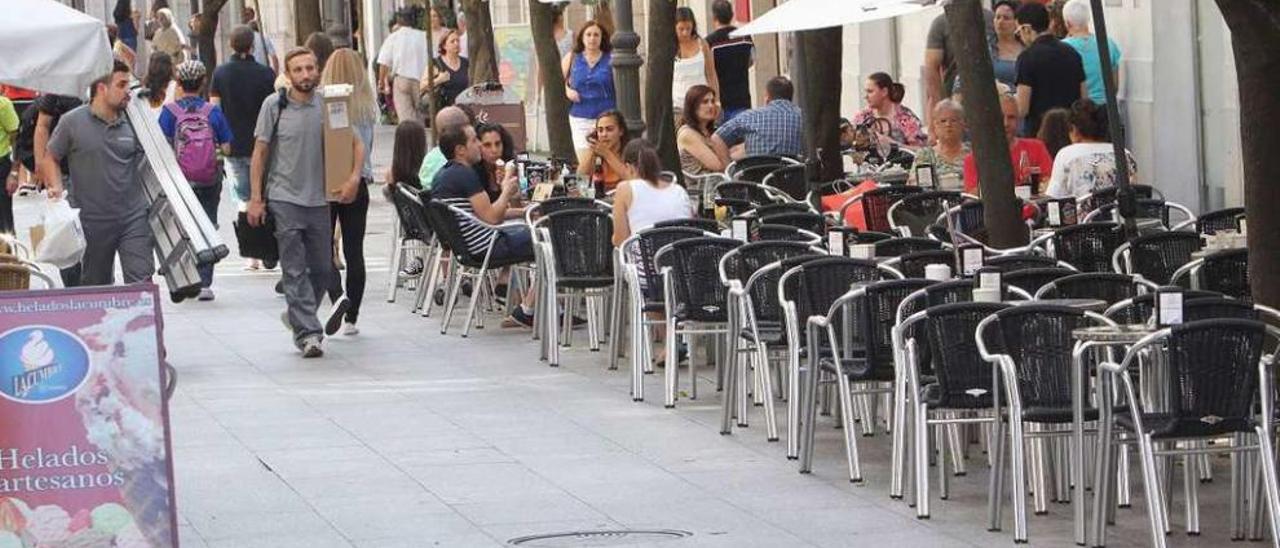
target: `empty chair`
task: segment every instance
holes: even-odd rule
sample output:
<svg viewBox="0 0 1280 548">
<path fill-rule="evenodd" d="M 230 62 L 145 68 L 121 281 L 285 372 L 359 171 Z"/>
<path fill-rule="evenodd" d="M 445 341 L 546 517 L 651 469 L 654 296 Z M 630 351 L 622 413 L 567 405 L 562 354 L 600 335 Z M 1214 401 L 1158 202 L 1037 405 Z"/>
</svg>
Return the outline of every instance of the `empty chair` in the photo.
<svg viewBox="0 0 1280 548">
<path fill-rule="evenodd" d="M 680 219 L 672 219 L 658 222 L 654 224 L 652 228 L 664 228 L 679 227 L 692 228 L 711 233 L 718 234 L 720 230 L 720 224 L 713 219 L 697 218 L 684 218 Z"/>
<path fill-rule="evenodd" d="M 712 192 L 715 205 L 726 207 L 732 216 L 737 216 L 764 205 L 784 202 L 787 201 L 779 196 L 776 191 L 755 183 L 739 181 L 728 181 L 716 185 Z"/>
<path fill-rule="evenodd" d="M 768 167 L 775 169 L 783 166 L 799 164 L 796 160 L 788 157 L 777 155 L 754 155 L 745 157 L 730 163 L 727 167 L 725 171 L 728 176 L 734 179 L 743 180 L 738 174 L 743 170 L 751 168 Z"/>
<path fill-rule="evenodd" d="M 1171 283 L 1185 287 L 1219 292 L 1231 297 L 1248 301 L 1251 300 L 1251 291 L 1248 269 L 1248 250 L 1242 248 L 1217 251 L 1183 265 L 1171 277 Z"/>
<path fill-rule="evenodd" d="M 552 198 L 532 204 L 525 210 L 526 216 L 530 221 L 535 216 L 546 216 L 560 211 L 582 209 L 594 209 L 608 211 L 608 205 L 603 202 L 599 202 L 591 198 L 562 196 Z"/>
<path fill-rule="evenodd" d="M 1131 298 L 1120 301 L 1111 305 L 1104 314 L 1108 318 L 1120 324 L 1146 324 L 1154 312 L 1154 293 L 1144 293 Z M 1209 291 L 1188 290 L 1183 293 L 1184 302 L 1200 298 L 1223 298 L 1222 294 Z"/>
<path fill-rule="evenodd" d="M 721 336 L 727 334 L 728 314 L 727 289 L 720 283 L 719 262 L 724 255 L 742 244 L 739 240 L 715 237 L 680 240 L 667 245 L 655 255 L 655 264 L 662 272 L 666 326 L 665 407 L 674 407 L 676 399 L 678 361 L 676 350 L 677 336 L 688 333 L 707 334 Z M 689 374 L 691 385 L 690 398 L 697 398 L 697 381 L 695 360 L 690 360 Z"/>
<path fill-rule="evenodd" d="M 943 243 L 939 241 L 927 238 L 909 237 L 902 237 L 874 242 L 876 257 L 895 257 L 920 251 L 943 249 Z"/>
<path fill-rule="evenodd" d="M 816 415 L 816 389 L 820 381 L 819 373 L 835 377 L 837 385 L 850 482 L 862 482 L 862 474 L 854 425 L 856 409 L 862 407 L 862 433 L 869 436 L 874 429 L 875 413 L 870 396 L 892 393 L 892 384 L 896 378 L 894 345 L 892 332 L 899 304 L 909 295 L 936 282 L 919 279 L 899 279 L 872 283 L 837 298 L 826 311 L 809 318 L 807 346 L 809 365 L 802 386 L 800 415 L 803 425 L 801 439 L 800 470 L 808 473 L 812 465 L 814 422 Z M 851 330 L 857 334 L 851 337 L 844 334 Z M 861 345 L 860 353 L 853 345 Z M 862 401 L 854 403 L 855 395 Z"/>
<path fill-rule="evenodd" d="M 420 262 L 435 257 L 438 247 L 426 218 L 426 213 L 419 190 L 409 185 L 397 184 L 390 198 L 395 209 L 395 225 L 391 232 L 393 239 L 391 261 L 389 269 L 387 302 L 394 302 L 401 280 L 402 265 L 408 260 L 416 257 Z M 419 294 L 412 311 L 417 311 L 430 303 L 428 297 L 434 290 L 434 280 L 427 276 L 436 274 L 434 264 L 423 262 L 417 285 Z"/>
<path fill-rule="evenodd" d="M 800 367 L 799 358 L 800 346 L 806 345 L 808 328 L 807 319 L 812 316 L 826 314 L 833 303 L 851 290 L 854 284 L 864 284 L 879 280 L 897 278 L 898 273 L 873 261 L 837 256 L 814 258 L 795 258 L 784 262 L 784 272 L 779 282 L 779 293 L 783 306 L 787 338 L 791 348 L 788 370 L 788 395 L 787 458 L 796 458 L 799 454 L 799 423 L 800 386 L 798 382 Z"/>
<path fill-rule="evenodd" d="M 1041 286 L 1035 294 L 1037 299 L 1097 299 L 1105 301 L 1110 305 L 1137 296 L 1143 288 L 1149 291 L 1155 290 L 1155 285 L 1129 275 L 1110 272 L 1090 272 L 1070 275 L 1053 280 Z"/>
<path fill-rule="evenodd" d="M 969 200 L 948 210 L 943 218 L 945 231 L 948 239 L 944 240 L 955 245 L 961 243 L 985 243 L 987 239 L 987 232 L 985 224 L 985 206 L 981 200 Z"/>
<path fill-rule="evenodd" d="M 1046 441 L 1061 441 L 1070 436 L 1071 430 L 1058 427 L 1073 422 L 1072 381 L 1076 369 L 1073 360 L 1074 339 L 1072 332 L 1078 328 L 1112 323 L 1100 315 L 1064 306 L 1031 303 L 1004 309 L 981 321 L 976 332 L 979 350 L 986 360 L 1000 368 L 1002 396 L 1009 406 L 1013 505 L 1015 520 L 1014 542 L 1027 542 L 1026 495 L 1030 486 L 1034 491 L 1037 514 L 1047 511 L 1048 496 L 1045 478 L 1055 477 L 1046 470 L 1051 456 L 1061 452 L 1047 450 Z M 996 468 L 991 474 L 1003 476 L 1003 448 L 997 448 Z M 1097 408 L 1086 403 L 1084 420 L 1097 420 Z M 1033 469 L 1025 456 L 1028 441 L 1035 443 L 1029 448 L 1037 454 Z M 1037 481 L 1029 482 L 1025 478 L 1028 470 Z M 1083 498 L 1074 498 L 1072 504 L 1085 504 Z M 1067 469 L 1067 463 L 1057 461 L 1056 466 Z M 1066 487 L 1056 481 L 1058 489 Z M 997 516 L 1000 504 L 997 499 Z"/>
<path fill-rule="evenodd" d="M 821 235 L 802 229 L 792 226 L 780 224 L 760 224 L 755 226 L 752 236 L 753 241 L 781 241 L 804 242 L 808 243 L 812 245 L 817 245 L 821 243 Z"/>
<path fill-rule="evenodd" d="M 951 250 L 935 249 L 929 250 L 917 251 L 900 255 L 885 262 L 885 266 L 891 267 L 899 271 L 905 278 L 925 278 L 927 265 L 937 264 L 946 265 L 954 270 L 955 256 Z"/>
<path fill-rule="evenodd" d="M 1256 320 L 1260 319 L 1259 310 L 1253 304 L 1236 299 L 1217 297 L 1201 297 L 1183 301 L 1183 322 L 1188 322 L 1207 319 L 1213 319 L 1230 318 Z"/>
<path fill-rule="evenodd" d="M 1002 255 L 991 257 L 985 259 L 985 265 L 1000 268 L 1003 272 L 1008 273 L 1035 268 L 1046 268 L 1059 267 L 1058 261 L 1050 257 L 1020 253 L 1014 254 Z"/>
<path fill-rule="evenodd" d="M 783 212 L 760 216 L 760 222 L 764 224 L 784 225 L 796 227 L 820 235 L 825 234 L 827 229 L 826 219 L 820 214 L 809 212 L 801 212 L 794 211 L 790 212 Z"/>
<path fill-rule="evenodd" d="M 1135 218 L 1140 224 L 1144 220 L 1158 224 L 1160 228 L 1168 229 L 1178 224 L 1183 224 L 1196 218 L 1194 214 L 1186 206 L 1161 199 L 1140 199 L 1136 201 Z M 1116 203 L 1102 205 L 1084 217 L 1085 222 L 1108 220 L 1119 221 Z M 1174 211 L 1178 214 L 1179 218 L 1173 218 Z"/>
<path fill-rule="evenodd" d="M 1030 268 L 1007 273 L 1002 276 L 1004 283 L 1016 287 L 1033 295 L 1037 293 L 1042 287 L 1053 281 L 1075 274 L 1074 270 L 1058 267 L 1040 267 L 1038 268 Z"/>
<path fill-rule="evenodd" d="M 1121 363 L 1103 363 L 1101 369 L 1117 378 L 1129 410 L 1116 412 L 1114 425 L 1138 446 L 1145 493 L 1152 545 L 1164 548 L 1169 527 L 1164 489 L 1160 484 L 1157 458 L 1171 466 L 1170 457 L 1182 456 L 1187 460 L 1198 454 L 1248 451 L 1255 452 L 1265 488 L 1255 495 L 1254 504 L 1266 504 L 1273 538 L 1280 538 L 1280 489 L 1277 485 L 1272 423 L 1274 415 L 1271 358 L 1263 358 L 1264 348 L 1273 348 L 1280 339 L 1280 330 L 1257 321 L 1236 319 L 1214 319 L 1189 322 L 1159 331 L 1131 347 Z M 1152 347 L 1165 349 L 1163 375 L 1143 375 L 1142 384 L 1151 390 L 1139 391 L 1129 372 L 1137 359 Z M 1253 477 L 1239 465 L 1233 467 L 1233 483 L 1248 484 Z M 1104 461 L 1098 465 L 1101 471 L 1112 473 L 1111 451 L 1102 451 Z M 1109 424 L 1102 424 L 1101 439 L 1110 446 L 1118 441 L 1109 434 Z M 1204 442 L 1230 435 L 1232 443 L 1210 445 Z M 1150 393 L 1167 395 L 1153 402 L 1145 396 Z M 1233 519 L 1240 508 L 1233 502 Z M 1238 534 L 1240 521 L 1232 519 Z"/>
<path fill-rule="evenodd" d="M 1203 246 L 1198 233 L 1180 231 L 1171 231 L 1140 236 L 1118 247 L 1112 258 L 1113 267 L 1116 272 L 1139 275 L 1145 279 L 1157 284 L 1169 284 L 1176 270 L 1192 260 L 1192 254 Z"/>
<path fill-rule="evenodd" d="M 763 219 L 770 216 L 785 213 L 816 213 L 808 203 L 804 202 L 785 202 L 783 203 L 772 203 L 759 206 L 752 211 L 757 218 Z"/>
<path fill-rule="evenodd" d="M 723 418 L 722 433 L 729 434 L 732 415 L 736 416 L 741 427 L 747 425 L 747 378 L 753 379 L 751 386 L 759 387 L 764 393 L 756 393 L 757 401 L 763 401 L 768 441 L 775 441 L 778 437 L 773 405 L 774 394 L 768 350 L 785 348 L 786 332 L 784 328 L 782 307 L 778 298 L 777 283 L 783 273 L 780 269 L 783 262 L 794 257 L 820 255 L 821 251 L 801 242 L 766 241 L 746 244 L 727 253 L 720 261 L 721 282 L 729 288 L 730 316 L 729 358 L 724 373 L 727 388 L 723 400 Z M 749 377 L 744 361 L 750 361 L 754 375 Z"/>
<path fill-rule="evenodd" d="M 775 169 L 763 178 L 762 185 L 777 189 L 797 201 L 805 200 L 808 190 L 807 166 L 801 165 L 789 165 Z"/>
<path fill-rule="evenodd" d="M 906 195 L 890 206 L 888 213 L 890 225 L 899 235 L 923 237 L 928 234 L 927 228 L 950 208 L 960 204 L 963 199 L 961 192 L 951 191 L 929 191 Z"/>
<path fill-rule="evenodd" d="M 1197 217 L 1190 224 L 1194 224 L 1195 229 L 1199 234 L 1206 235 L 1216 234 L 1221 231 L 1234 231 L 1239 229 L 1239 221 L 1245 217 L 1245 207 L 1233 207 L 1207 212 Z"/>
<path fill-rule="evenodd" d="M 1116 203 L 1118 188 L 1113 186 L 1093 192 L 1094 193 L 1079 199 L 1080 209 L 1082 214 L 1092 211 L 1100 207 Z M 1138 184 L 1131 184 L 1134 194 L 1137 199 L 1163 199 L 1163 194 L 1150 185 Z"/>
<path fill-rule="evenodd" d="M 907 196 L 924 192 L 923 188 L 912 186 L 884 186 L 864 192 L 844 202 L 839 209 L 839 219 L 846 220 L 846 213 L 850 208 L 861 207 L 865 230 L 885 232 L 894 232 L 889 219 L 889 208 L 899 200 Z"/>
<path fill-rule="evenodd" d="M 1082 272 L 1112 272 L 1112 258 L 1116 250 L 1125 240 L 1123 229 L 1118 223 L 1107 221 L 1106 222 L 1086 223 L 1060 228 L 1047 238 L 1049 255 L 1058 260 L 1070 264 Z"/>
<path fill-rule="evenodd" d="M 893 234 L 881 232 L 869 231 L 861 231 L 853 227 L 843 226 L 834 226 L 828 228 L 828 233 L 833 232 L 839 232 L 844 234 L 845 249 L 849 249 L 852 245 L 859 244 L 867 244 L 889 239 L 894 238 Z"/>
<path fill-rule="evenodd" d="M 532 226 L 540 232 L 544 249 L 546 285 L 542 290 L 547 292 L 545 303 L 549 303 L 552 308 L 541 316 L 546 322 L 534 328 L 541 330 L 549 351 L 549 365 L 559 366 L 559 342 L 561 320 L 566 324 L 563 335 L 566 343 L 572 335 L 571 324 L 578 299 L 585 299 L 587 308 L 587 326 L 590 349 L 598 350 L 603 326 L 600 325 L 606 297 L 614 285 L 613 222 L 609 213 L 595 209 L 561 209 L 542 218 Z M 560 299 L 567 301 L 563 318 L 558 313 Z"/>
</svg>

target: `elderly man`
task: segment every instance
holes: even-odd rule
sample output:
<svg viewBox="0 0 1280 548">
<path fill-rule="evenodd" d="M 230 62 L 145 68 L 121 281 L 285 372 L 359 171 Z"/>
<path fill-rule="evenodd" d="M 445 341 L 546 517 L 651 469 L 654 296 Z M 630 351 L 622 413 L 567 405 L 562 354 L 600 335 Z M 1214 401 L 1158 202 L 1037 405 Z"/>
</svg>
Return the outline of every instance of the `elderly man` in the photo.
<svg viewBox="0 0 1280 548">
<path fill-rule="evenodd" d="M 1003 123 L 1013 165 L 1016 185 L 1027 185 L 1030 181 L 1031 171 L 1038 169 L 1042 179 L 1047 181 L 1052 174 L 1053 160 L 1044 143 L 1038 139 L 1017 137 L 1017 130 L 1021 124 L 1017 99 L 1007 94 L 1001 94 L 1001 108 L 1003 115 Z M 973 154 L 968 154 L 964 160 L 964 189 L 966 193 L 979 194 L 979 175 Z M 1025 155 L 1026 161 L 1022 161 Z"/>
<path fill-rule="evenodd" d="M 726 164 L 731 158 L 729 148 L 744 143 L 746 156 L 763 155 L 782 155 L 796 157 L 804 153 L 803 124 L 801 111 L 792 101 L 794 88 L 790 80 L 780 75 L 769 80 L 766 86 L 766 106 L 747 111 L 728 121 L 718 129 L 712 138 L 712 145 L 716 152 Z"/>
<path fill-rule="evenodd" d="M 432 129 L 433 129 L 438 139 L 447 130 L 451 128 L 471 125 L 472 121 L 466 112 L 457 106 L 451 106 L 440 110 L 436 115 Z M 433 147 L 425 156 L 419 172 L 419 180 L 424 190 L 429 190 L 434 183 L 436 174 L 444 167 L 448 160 L 440 147 Z"/>
<path fill-rule="evenodd" d="M 1080 56 L 1083 63 L 1088 98 L 1096 104 L 1105 105 L 1107 101 L 1100 55 L 1096 38 L 1091 31 L 1091 8 L 1088 0 L 1069 0 L 1063 8 L 1063 16 L 1069 36 L 1061 41 L 1072 47 Z M 1118 86 L 1120 79 L 1120 66 L 1121 52 L 1119 46 L 1112 40 L 1108 39 L 1109 54 L 1115 80 Z"/>
</svg>

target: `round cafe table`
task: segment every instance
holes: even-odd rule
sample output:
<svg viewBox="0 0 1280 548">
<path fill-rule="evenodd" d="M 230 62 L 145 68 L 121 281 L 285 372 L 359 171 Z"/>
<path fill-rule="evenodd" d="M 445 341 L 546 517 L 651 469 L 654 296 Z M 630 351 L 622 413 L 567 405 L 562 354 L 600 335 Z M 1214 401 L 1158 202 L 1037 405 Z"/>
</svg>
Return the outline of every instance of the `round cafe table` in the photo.
<svg viewBox="0 0 1280 548">
<path fill-rule="evenodd" d="M 1109 305 L 1106 301 L 1099 299 L 1077 298 L 1063 298 L 1061 299 L 1044 299 L 1024 301 L 1013 301 L 1010 303 L 1016 306 L 1020 305 L 1045 304 L 1063 306 L 1080 309 L 1091 312 L 1104 312 Z"/>
</svg>

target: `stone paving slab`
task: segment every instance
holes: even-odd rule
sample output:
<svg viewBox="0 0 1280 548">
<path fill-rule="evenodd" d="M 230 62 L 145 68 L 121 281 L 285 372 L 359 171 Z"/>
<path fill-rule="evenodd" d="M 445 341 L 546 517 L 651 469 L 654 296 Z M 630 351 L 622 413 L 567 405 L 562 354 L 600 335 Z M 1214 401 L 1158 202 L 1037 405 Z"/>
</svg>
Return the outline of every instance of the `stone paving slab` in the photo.
<svg viewBox="0 0 1280 548">
<path fill-rule="evenodd" d="M 537 361 L 537 347 L 526 331 L 500 329 L 496 318 L 467 338 L 439 334 L 439 319 L 408 314 L 412 293 L 402 292 L 397 304 L 385 303 L 390 207 L 375 190 L 366 245 L 371 271 L 358 336 L 329 338 L 323 360 L 301 360 L 278 321 L 284 303 L 271 292 L 277 273 L 248 273 L 235 256 L 217 266 L 214 303 L 164 304 L 166 347 L 179 374 L 177 393 L 171 405 L 182 544 L 191 547 L 344 547 L 499 546 L 518 536 L 570 530 L 632 528 L 680 529 L 694 536 L 657 546 L 834 546 L 955 547 L 1011 544 L 1012 512 L 1006 505 L 1005 533 L 986 532 L 986 470 L 978 453 L 970 463 L 970 475 L 953 480 L 951 501 L 935 501 L 932 519 L 919 522 L 906 504 L 888 499 L 888 436 L 860 439 L 867 482 L 856 486 L 847 481 L 841 437 L 828 420 L 819 426 L 814 473 L 801 476 L 779 443 L 766 443 L 757 408 L 751 427 L 719 436 L 719 406 L 710 371 L 704 368 L 701 399 L 662 409 L 660 375 L 646 379 L 649 401 L 634 404 L 628 396 L 629 373 L 606 370 L 605 354 L 588 352 L 581 341 L 563 352 L 563 366 L 553 369 Z M 1172 546 L 1220 546 L 1227 542 L 1225 492 L 1230 482 L 1220 462 L 1218 481 L 1205 486 L 1202 538 L 1183 536 L 1180 503 L 1174 503 Z M 1070 506 L 1054 505 L 1049 516 L 1030 517 L 1033 546 L 1070 546 Z M 1146 519 L 1140 496 L 1112 530 L 1112 546 L 1145 546 Z M 388 164 L 390 128 L 378 129 L 377 165 Z M 230 218 L 231 206 L 224 200 L 223 219 Z"/>
</svg>

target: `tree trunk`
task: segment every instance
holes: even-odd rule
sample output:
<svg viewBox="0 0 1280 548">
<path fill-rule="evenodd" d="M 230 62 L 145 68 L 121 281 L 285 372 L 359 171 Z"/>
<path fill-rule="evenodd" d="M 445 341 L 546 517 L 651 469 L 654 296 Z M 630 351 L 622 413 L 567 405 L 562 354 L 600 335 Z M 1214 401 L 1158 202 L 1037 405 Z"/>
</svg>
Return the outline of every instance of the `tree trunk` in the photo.
<svg viewBox="0 0 1280 548">
<path fill-rule="evenodd" d="M 473 85 L 492 81 L 496 82 L 499 78 L 497 57 L 495 49 L 495 40 L 490 8 L 490 0 L 463 0 L 462 7 L 466 16 L 468 44 L 468 53 L 470 64 L 470 81 Z"/>
<path fill-rule="evenodd" d="M 207 68 L 210 75 L 217 64 L 216 43 L 216 35 L 219 22 L 219 13 L 228 0 L 205 0 L 200 15 L 197 30 L 197 48 L 199 57 Z"/>
<path fill-rule="evenodd" d="M 312 33 L 322 31 L 322 19 L 320 9 L 320 4 L 318 0 L 294 0 L 295 41 L 297 46 L 302 46 Z"/>
<path fill-rule="evenodd" d="M 842 27 L 799 32 L 797 44 L 804 63 L 805 84 L 803 88 L 805 93 L 803 110 L 807 149 L 807 157 L 816 162 L 817 169 L 811 173 L 813 180 L 819 182 L 834 181 L 843 178 L 843 164 L 841 159 L 839 134 L 840 102 L 832 99 L 841 97 L 842 89 L 841 69 L 842 61 Z"/>
<path fill-rule="evenodd" d="M 648 37 L 644 103 L 645 107 L 646 137 L 656 148 L 665 168 L 680 175 L 678 152 L 675 141 L 676 128 L 674 119 L 672 90 L 674 61 L 677 47 L 674 26 L 676 6 L 674 0 L 648 0 Z"/>
<path fill-rule="evenodd" d="M 561 65 L 561 59 L 554 35 L 554 9 L 549 5 L 536 0 L 528 0 L 529 4 L 531 33 L 540 74 L 545 111 L 545 118 L 552 156 L 577 161 L 571 132 L 568 120 L 569 102 L 565 94 L 565 85 Z"/>
<path fill-rule="evenodd" d="M 986 36 L 983 12 L 979 0 L 956 0 L 946 6 L 945 11 L 950 32 L 950 47 L 955 50 L 960 80 L 965 83 L 964 94 L 965 117 L 972 139 L 972 148 L 979 178 L 989 245 L 998 248 L 1018 247 L 1027 243 L 1027 231 L 1021 220 L 1020 208 L 1014 190 L 1014 173 L 1009 151 L 1009 143 L 1005 134 L 1000 100 L 995 89 L 995 78 Z"/>
<path fill-rule="evenodd" d="M 1280 245 L 1280 217 L 1274 215 L 1275 204 L 1280 203 L 1280 165 L 1270 156 L 1280 149 L 1280 136 L 1274 129 L 1280 125 L 1280 4 L 1272 0 L 1217 0 L 1218 5 L 1232 34 L 1232 43 L 1238 81 L 1245 203 L 1248 233 L 1249 270 L 1253 298 L 1256 303 L 1274 307 L 1280 306 Z"/>
<path fill-rule="evenodd" d="M 615 33 L 617 29 L 614 21 L 613 8 L 611 0 L 598 0 L 596 10 L 595 21 L 608 31 L 611 35 Z"/>
</svg>

